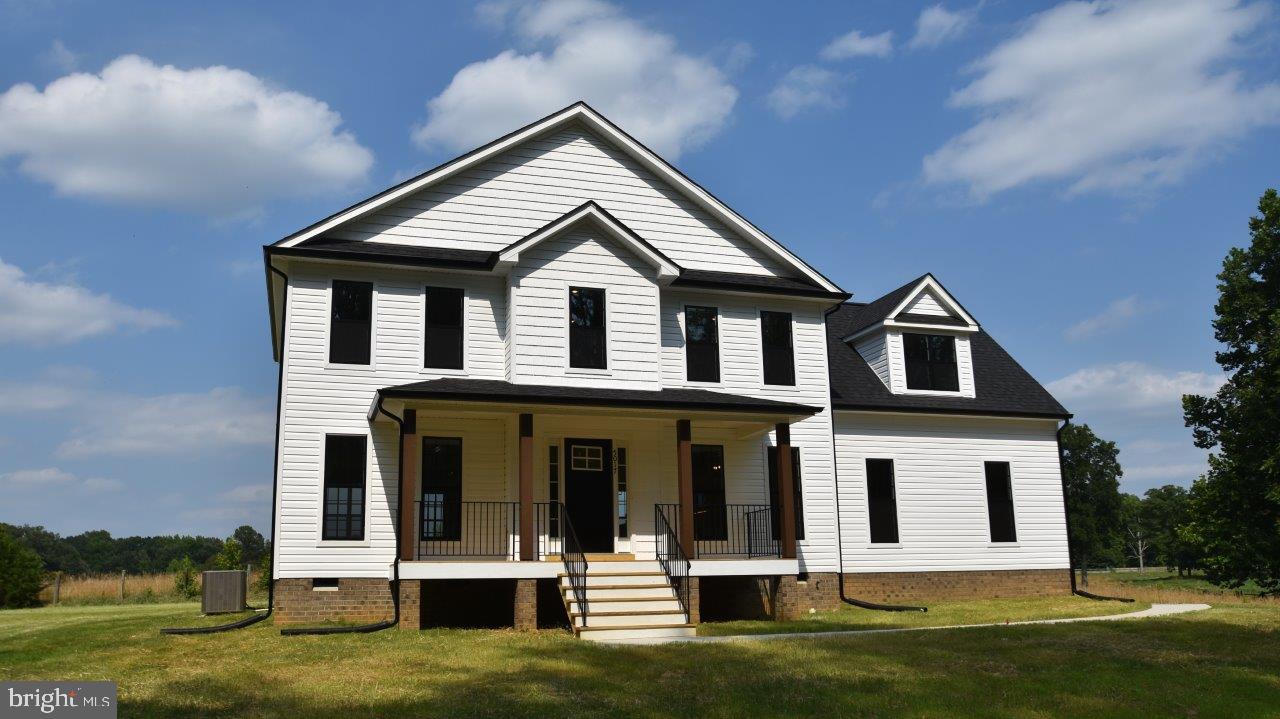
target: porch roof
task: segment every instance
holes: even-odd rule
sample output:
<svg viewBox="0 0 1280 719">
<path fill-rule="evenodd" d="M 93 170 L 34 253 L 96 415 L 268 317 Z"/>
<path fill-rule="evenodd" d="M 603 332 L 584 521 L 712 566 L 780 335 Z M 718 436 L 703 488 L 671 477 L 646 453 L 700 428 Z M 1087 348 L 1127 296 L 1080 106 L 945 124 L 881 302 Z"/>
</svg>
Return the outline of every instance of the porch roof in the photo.
<svg viewBox="0 0 1280 719">
<path fill-rule="evenodd" d="M 799 404 L 692 388 L 665 388 L 658 390 L 615 389 L 611 388 L 515 384 L 508 381 L 459 378 L 442 378 L 379 389 L 375 408 L 385 399 L 410 400 L 414 399 L 468 402 L 555 405 L 573 405 L 586 407 L 631 408 L 762 413 L 783 416 L 807 417 L 821 412 L 823 408 Z"/>
</svg>

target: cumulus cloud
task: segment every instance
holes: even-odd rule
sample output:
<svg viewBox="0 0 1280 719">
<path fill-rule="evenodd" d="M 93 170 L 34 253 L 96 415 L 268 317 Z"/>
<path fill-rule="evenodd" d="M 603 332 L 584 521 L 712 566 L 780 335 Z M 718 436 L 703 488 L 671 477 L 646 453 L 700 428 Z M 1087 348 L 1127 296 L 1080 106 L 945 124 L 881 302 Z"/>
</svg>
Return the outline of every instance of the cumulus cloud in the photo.
<svg viewBox="0 0 1280 719">
<path fill-rule="evenodd" d="M 1085 368 L 1049 383 L 1046 388 L 1072 410 L 1134 411 L 1168 412 L 1177 409 L 1183 394 L 1213 394 L 1225 381 L 1224 375 L 1190 371 L 1166 372 L 1141 362 L 1123 362 Z"/>
<path fill-rule="evenodd" d="M 87 338 L 122 330 L 144 330 L 176 325 L 175 320 L 156 310 L 134 308 L 119 302 L 105 294 L 96 294 L 71 282 L 55 283 L 34 280 L 18 267 L 0 261 L 0 346 L 9 345 L 47 346 L 68 344 Z"/>
<path fill-rule="evenodd" d="M 855 29 L 835 39 L 821 50 L 821 57 L 827 60 L 842 60 L 860 56 L 887 57 L 892 51 L 892 31 L 886 31 L 875 35 L 867 36 Z"/>
<path fill-rule="evenodd" d="M 68 48 L 60 39 L 55 39 L 47 50 L 41 56 L 41 60 L 51 67 L 63 72 L 72 72 L 79 68 L 79 56 Z"/>
<path fill-rule="evenodd" d="M 107 493 L 121 490 L 125 486 L 119 480 L 97 477 L 80 480 L 76 475 L 57 468 L 47 467 L 48 468 L 20 470 L 0 475 L 0 483 L 14 489 L 48 490 L 56 488 L 93 494 Z"/>
<path fill-rule="evenodd" d="M 462 67 L 442 92 L 427 101 L 427 119 L 412 130 L 412 139 L 424 148 L 469 149 L 580 99 L 591 104 L 669 160 L 707 141 L 722 129 L 738 99 L 738 92 L 712 60 L 682 52 L 673 38 L 624 15 L 616 6 L 597 0 L 548 0 L 544 2 L 488 2 L 478 10 L 482 20 L 505 30 L 530 49 L 527 53 L 508 48 L 494 57 Z"/>
<path fill-rule="evenodd" d="M 73 73 L 53 81 L 42 90 L 30 84 L 18 84 L 0 95 L 0 158 L 15 157 L 23 174 L 51 185 L 61 194 L 102 200 L 182 209 L 222 216 L 253 214 L 269 198 L 336 191 L 363 180 L 374 158 L 349 132 L 340 129 L 341 117 L 325 103 L 302 94 L 273 87 L 248 72 L 223 66 L 183 69 L 127 54 L 111 62 L 99 74 Z"/>
<path fill-rule="evenodd" d="M 977 77 L 950 97 L 951 106 L 978 111 L 980 120 L 923 160 L 923 178 L 930 183 L 959 183 L 977 200 L 1034 181 L 1064 183 L 1070 193 L 1093 191 L 1133 192 L 1176 181 L 1209 155 L 1258 126 L 1280 122 L 1280 82 L 1250 83 L 1229 63 L 1244 53 L 1247 36 L 1268 25 L 1269 7 L 1260 2 L 1245 5 L 1233 0 L 1137 0 L 1126 3 L 1069 1 L 1032 17 L 1015 36 L 1003 42 L 970 68 Z"/>
<path fill-rule="evenodd" d="M 913 49 L 935 47 L 960 37 L 968 30 L 976 15 L 976 8 L 963 11 L 950 11 L 939 3 L 924 9 L 917 18 L 915 33 L 908 46 Z"/>
<path fill-rule="evenodd" d="M 1079 321 L 1065 330 L 1064 334 L 1067 339 L 1077 341 L 1108 333 L 1129 325 L 1135 319 L 1153 311 L 1158 307 L 1155 303 L 1143 301 L 1138 296 L 1130 296 L 1112 302 L 1103 310 L 1097 314 Z"/>
<path fill-rule="evenodd" d="M 789 119 L 805 111 L 813 109 L 833 109 L 843 106 L 845 101 L 840 87 L 844 79 L 841 75 L 827 69 L 812 65 L 804 65 L 792 69 L 779 81 L 766 97 L 766 101 L 770 108 L 783 119 Z"/>
<path fill-rule="evenodd" d="M 95 401 L 95 410 L 84 415 L 68 439 L 59 445 L 55 454 L 68 459 L 110 455 L 127 456 L 201 453 L 220 448 L 269 445 L 274 439 L 274 415 L 268 402 L 262 399 L 249 397 L 236 388 L 216 388 L 204 393 L 178 393 L 146 397 L 106 396 Z"/>
</svg>

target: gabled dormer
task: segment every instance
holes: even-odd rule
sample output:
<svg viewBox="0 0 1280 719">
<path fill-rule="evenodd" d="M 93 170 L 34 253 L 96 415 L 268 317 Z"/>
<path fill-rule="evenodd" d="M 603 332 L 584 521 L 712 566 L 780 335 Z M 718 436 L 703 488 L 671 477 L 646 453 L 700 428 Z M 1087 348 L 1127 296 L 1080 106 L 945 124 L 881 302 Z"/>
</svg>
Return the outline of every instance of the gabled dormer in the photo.
<svg viewBox="0 0 1280 719">
<path fill-rule="evenodd" d="M 976 396 L 972 352 L 970 339 L 981 327 L 932 275 L 927 274 L 865 306 L 860 314 L 860 324 L 842 338 L 865 361 L 888 390 L 897 395 L 934 395 L 972 398 Z"/>
</svg>

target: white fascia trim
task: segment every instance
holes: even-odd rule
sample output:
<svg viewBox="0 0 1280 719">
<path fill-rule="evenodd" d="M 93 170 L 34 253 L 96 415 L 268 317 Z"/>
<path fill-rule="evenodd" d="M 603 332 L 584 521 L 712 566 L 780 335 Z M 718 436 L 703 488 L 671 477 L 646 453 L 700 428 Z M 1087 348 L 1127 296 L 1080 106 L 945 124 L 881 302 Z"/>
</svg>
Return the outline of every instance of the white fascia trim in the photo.
<svg viewBox="0 0 1280 719">
<path fill-rule="evenodd" d="M 965 326 L 947 325 L 923 323 L 904 322 L 888 319 L 881 324 L 885 328 L 894 328 L 908 330 L 926 330 L 937 333 L 954 333 L 967 334 L 977 332 L 979 328 L 975 325 Z"/>
<path fill-rule="evenodd" d="M 952 312 L 967 323 L 970 332 L 978 330 L 978 324 L 931 275 L 927 275 L 887 316 L 886 326 L 900 313 L 926 290 L 931 290 L 948 308 Z M 911 325 L 915 326 L 926 326 L 924 325 Z"/>
<path fill-rule="evenodd" d="M 497 260 L 497 267 L 503 269 L 509 268 L 518 262 L 521 253 L 583 221 L 591 220 L 607 231 L 613 239 L 627 247 L 658 270 L 658 279 L 665 284 L 674 280 L 680 273 L 679 267 L 637 240 L 628 230 L 593 204 L 587 204 L 572 212 L 505 250 L 500 253 Z"/>
<path fill-rule="evenodd" d="M 329 231 L 340 225 L 383 207 L 468 168 L 485 161 L 533 137 L 575 120 L 579 121 L 611 140 L 648 169 L 680 189 L 698 204 L 742 234 L 829 291 L 838 293 L 842 290 L 732 210 L 684 176 L 668 163 L 620 131 L 613 125 L 586 105 L 579 103 L 552 115 L 477 151 L 460 157 L 391 192 L 371 198 L 333 217 L 277 243 L 280 247 L 291 247 Z"/>
</svg>

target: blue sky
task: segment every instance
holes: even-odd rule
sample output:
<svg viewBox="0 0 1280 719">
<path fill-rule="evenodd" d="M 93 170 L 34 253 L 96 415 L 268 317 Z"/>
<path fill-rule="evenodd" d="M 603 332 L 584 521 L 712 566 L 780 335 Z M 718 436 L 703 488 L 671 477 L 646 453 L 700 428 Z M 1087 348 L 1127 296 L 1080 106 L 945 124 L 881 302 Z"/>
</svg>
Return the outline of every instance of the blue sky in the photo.
<svg viewBox="0 0 1280 719">
<path fill-rule="evenodd" d="M 104 4 L 0 0 L 0 407 L 0 521 L 42 524 L 61 532 L 226 534 L 241 522 L 268 529 L 276 369 L 270 358 L 260 247 L 338 209 L 581 97 L 591 103 L 855 295 L 867 301 L 928 270 L 936 274 L 994 336 L 1084 422 L 1121 445 L 1127 491 L 1193 480 L 1204 464 L 1180 420 L 1179 394 L 1218 386 L 1211 323 L 1216 271 L 1227 248 L 1247 241 L 1246 222 L 1264 188 L 1277 185 L 1280 71 L 1274 2 L 928 3 L 879 2 L 814 4 L 527 2 L 349 6 L 335 3 Z"/>
</svg>

